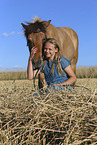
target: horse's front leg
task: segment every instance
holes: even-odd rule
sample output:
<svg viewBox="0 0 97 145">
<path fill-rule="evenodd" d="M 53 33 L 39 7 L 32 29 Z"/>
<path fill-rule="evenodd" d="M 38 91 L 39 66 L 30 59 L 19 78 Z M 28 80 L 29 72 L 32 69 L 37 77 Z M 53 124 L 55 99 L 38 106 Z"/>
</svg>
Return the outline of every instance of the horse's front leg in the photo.
<svg viewBox="0 0 97 145">
<path fill-rule="evenodd" d="M 41 90 L 43 90 L 44 82 L 44 74 L 40 72 L 38 76 L 38 88 Z"/>
</svg>

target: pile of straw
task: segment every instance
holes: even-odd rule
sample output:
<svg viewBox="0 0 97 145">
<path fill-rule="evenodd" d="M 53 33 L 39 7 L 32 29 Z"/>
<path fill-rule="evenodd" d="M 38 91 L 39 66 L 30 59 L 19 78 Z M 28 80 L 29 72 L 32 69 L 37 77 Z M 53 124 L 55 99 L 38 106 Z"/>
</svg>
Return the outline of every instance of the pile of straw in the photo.
<svg viewBox="0 0 97 145">
<path fill-rule="evenodd" d="M 14 84 L 10 87 L 3 86 L 3 91 L 1 88 L 0 99 L 1 97 L 0 111 L 1 109 L 0 113 L 1 121 L 0 119 L 1 131 L 1 135 L 0 137 L 1 141 L 1 145 L 5 145 L 9 144 L 14 145 L 14 144 L 27 145 L 88 145 L 86 144 L 96 145 L 97 143 L 97 97 L 96 90 L 92 91 L 89 89 L 78 87 L 75 88 L 75 92 L 68 89 L 66 90 L 53 92 L 53 91 L 47 94 L 40 95 L 37 90 L 33 89 L 32 88 L 28 83 L 24 86 L 23 86 Z M 4 93 L 2 92 L 5 91 Z"/>
</svg>

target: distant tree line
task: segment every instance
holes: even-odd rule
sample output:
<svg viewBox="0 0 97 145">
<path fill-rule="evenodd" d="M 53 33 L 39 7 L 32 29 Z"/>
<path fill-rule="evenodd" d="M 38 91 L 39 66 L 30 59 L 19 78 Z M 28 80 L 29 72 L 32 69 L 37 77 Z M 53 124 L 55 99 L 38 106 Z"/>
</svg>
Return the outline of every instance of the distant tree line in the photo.
<svg viewBox="0 0 97 145">
<path fill-rule="evenodd" d="M 0 74 L 0 80 L 26 80 L 27 78 L 27 72 L 25 71 L 3 71 L 5 72 L 1 71 Z M 92 67 L 77 67 L 77 69 L 76 74 L 77 78 L 97 78 L 97 66 L 93 67 L 95 66 L 90 66 Z"/>
</svg>

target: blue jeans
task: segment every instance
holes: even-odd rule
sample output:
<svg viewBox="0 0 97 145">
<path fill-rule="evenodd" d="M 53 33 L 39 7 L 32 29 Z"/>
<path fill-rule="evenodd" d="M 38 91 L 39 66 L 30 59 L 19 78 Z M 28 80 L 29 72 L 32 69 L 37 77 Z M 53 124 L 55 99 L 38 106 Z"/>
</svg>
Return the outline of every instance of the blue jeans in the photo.
<svg viewBox="0 0 97 145">
<path fill-rule="evenodd" d="M 57 86 L 50 85 L 46 88 L 45 92 L 47 93 L 51 91 L 55 91 L 53 90 L 57 91 L 60 90 L 58 91 L 65 90 L 73 90 L 74 89 L 73 86 L 69 85 L 71 86 L 59 86 L 55 85 Z"/>
</svg>

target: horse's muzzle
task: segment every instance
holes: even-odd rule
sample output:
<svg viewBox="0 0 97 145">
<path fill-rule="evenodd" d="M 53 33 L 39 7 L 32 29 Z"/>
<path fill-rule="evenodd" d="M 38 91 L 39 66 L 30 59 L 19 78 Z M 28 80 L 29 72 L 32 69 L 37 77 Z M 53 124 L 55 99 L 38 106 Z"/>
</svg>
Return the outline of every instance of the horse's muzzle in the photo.
<svg viewBox="0 0 97 145">
<path fill-rule="evenodd" d="M 38 69 L 42 67 L 43 63 L 43 59 L 41 57 L 36 63 L 33 59 L 32 62 L 32 63 L 35 69 Z"/>
</svg>

